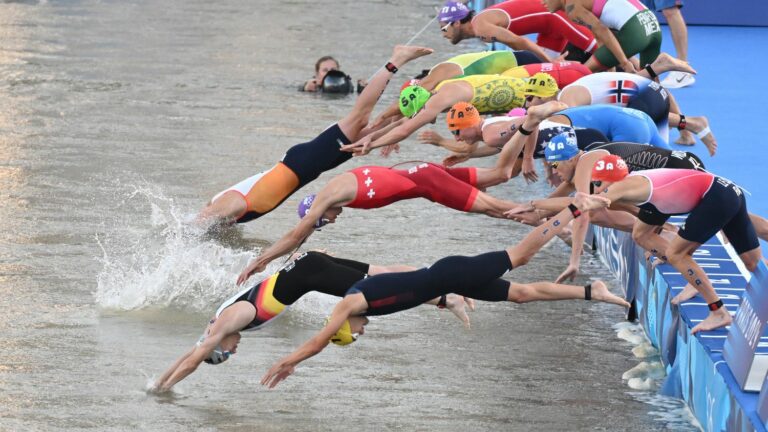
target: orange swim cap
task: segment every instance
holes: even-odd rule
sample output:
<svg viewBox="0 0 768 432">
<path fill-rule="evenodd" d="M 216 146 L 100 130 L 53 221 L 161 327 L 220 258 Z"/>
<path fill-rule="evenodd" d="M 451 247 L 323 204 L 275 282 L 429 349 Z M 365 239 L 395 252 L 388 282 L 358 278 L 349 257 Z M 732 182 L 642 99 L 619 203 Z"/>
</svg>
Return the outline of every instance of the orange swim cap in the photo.
<svg viewBox="0 0 768 432">
<path fill-rule="evenodd" d="M 453 131 L 468 128 L 476 125 L 480 123 L 482 119 L 478 111 L 471 103 L 465 102 L 458 102 L 452 106 L 446 115 L 446 122 L 449 130 Z"/>
</svg>

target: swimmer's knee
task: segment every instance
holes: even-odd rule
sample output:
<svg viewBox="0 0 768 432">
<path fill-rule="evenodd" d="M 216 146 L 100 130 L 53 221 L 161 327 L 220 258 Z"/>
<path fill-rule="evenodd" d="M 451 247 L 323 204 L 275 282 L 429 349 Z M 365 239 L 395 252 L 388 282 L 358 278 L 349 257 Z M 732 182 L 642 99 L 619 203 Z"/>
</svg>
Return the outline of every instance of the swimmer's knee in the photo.
<svg viewBox="0 0 768 432">
<path fill-rule="evenodd" d="M 510 302 L 521 303 L 526 303 L 534 300 L 535 289 L 529 285 L 519 284 L 511 284 L 509 290 L 508 299 Z"/>
</svg>

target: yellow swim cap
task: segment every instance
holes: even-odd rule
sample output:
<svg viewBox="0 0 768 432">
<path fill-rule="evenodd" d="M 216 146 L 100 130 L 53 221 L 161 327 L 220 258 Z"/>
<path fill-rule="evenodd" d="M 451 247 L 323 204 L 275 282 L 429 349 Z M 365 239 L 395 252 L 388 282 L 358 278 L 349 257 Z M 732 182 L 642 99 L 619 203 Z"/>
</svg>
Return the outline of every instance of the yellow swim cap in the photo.
<svg viewBox="0 0 768 432">
<path fill-rule="evenodd" d="M 524 93 L 526 94 L 541 97 L 549 97 L 555 95 L 559 89 L 556 81 L 550 74 L 539 72 L 528 78 Z"/>
<path fill-rule="evenodd" d="M 336 333 L 330 338 L 330 342 L 340 346 L 345 346 L 350 344 L 356 341 L 357 337 L 353 334 L 351 330 L 351 326 L 349 320 L 347 319 Z M 326 320 L 326 326 L 331 319 L 330 315 Z"/>
</svg>

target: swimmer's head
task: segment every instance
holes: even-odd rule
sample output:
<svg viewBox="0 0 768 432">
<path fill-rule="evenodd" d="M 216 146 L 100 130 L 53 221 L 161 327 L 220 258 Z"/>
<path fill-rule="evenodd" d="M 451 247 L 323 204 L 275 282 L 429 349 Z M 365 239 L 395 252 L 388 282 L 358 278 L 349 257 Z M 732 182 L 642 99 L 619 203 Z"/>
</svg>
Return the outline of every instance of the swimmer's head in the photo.
<svg viewBox="0 0 768 432">
<path fill-rule="evenodd" d="M 365 317 L 353 316 L 348 318 L 334 335 L 330 338 L 330 342 L 340 346 L 346 346 L 356 341 L 359 336 L 365 333 L 364 327 L 370 321 Z M 330 321 L 331 317 L 330 316 L 326 318 L 326 325 Z"/>
<path fill-rule="evenodd" d="M 454 45 L 464 39 L 465 35 L 462 34 L 461 25 L 469 22 L 474 17 L 474 12 L 463 3 L 455 1 L 447 1 L 440 10 L 438 17 L 438 24 L 444 38 L 448 39 Z"/>
<path fill-rule="evenodd" d="M 591 173 L 591 177 L 593 184 L 596 188 L 600 188 L 604 185 L 601 183 L 613 183 L 623 180 L 629 173 L 628 167 L 625 161 L 617 155 L 607 155 L 596 161 Z"/>
<path fill-rule="evenodd" d="M 482 119 L 478 111 L 471 103 L 465 102 L 458 102 L 450 108 L 446 115 L 446 122 L 449 130 L 453 131 L 475 126 L 481 123 Z"/>
<path fill-rule="evenodd" d="M 412 85 L 403 89 L 400 94 L 399 107 L 402 114 L 406 117 L 410 118 L 416 115 L 425 105 L 431 96 L 431 93 L 423 87 L 416 85 Z"/>
<path fill-rule="evenodd" d="M 299 218 L 302 219 L 310 212 L 310 208 L 316 197 L 316 194 L 309 194 L 302 200 L 299 203 L 297 211 Z M 320 217 L 315 223 L 314 228 L 320 228 L 329 222 L 324 219 L 324 217 Z"/>
<path fill-rule="evenodd" d="M 525 88 L 524 93 L 529 96 L 544 98 L 555 96 L 559 89 L 556 81 L 550 74 L 539 72 L 528 78 Z"/>
<path fill-rule="evenodd" d="M 330 70 L 325 75 L 322 81 L 321 90 L 325 93 L 347 94 L 353 91 L 354 87 L 350 76 L 339 70 Z"/>
<path fill-rule="evenodd" d="M 234 354 L 237 352 L 237 347 L 241 337 L 240 333 L 236 333 L 226 336 L 203 361 L 209 364 L 217 365 L 222 363 L 230 358 Z M 198 340 L 197 345 L 200 346 L 205 339 L 205 335 Z"/>
<path fill-rule="evenodd" d="M 579 150 L 577 142 L 577 138 L 573 128 L 566 128 L 563 132 L 553 137 L 549 142 L 545 143 L 544 153 L 546 162 L 559 162 L 568 160 L 579 154 Z"/>
</svg>

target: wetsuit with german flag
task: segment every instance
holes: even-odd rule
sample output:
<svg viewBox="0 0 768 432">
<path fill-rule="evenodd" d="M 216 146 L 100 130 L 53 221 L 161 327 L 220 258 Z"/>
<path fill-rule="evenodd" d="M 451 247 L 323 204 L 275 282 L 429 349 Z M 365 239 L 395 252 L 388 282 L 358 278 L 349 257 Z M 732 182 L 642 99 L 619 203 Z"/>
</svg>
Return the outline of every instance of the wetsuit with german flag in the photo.
<svg viewBox="0 0 768 432">
<path fill-rule="evenodd" d="M 583 77 L 592 73 L 589 68 L 578 62 L 566 61 L 551 63 L 538 63 L 519 66 L 510 69 L 503 72 L 502 75 L 520 78 L 528 78 L 540 72 L 547 73 L 555 79 L 559 88 L 569 85 Z"/>
<path fill-rule="evenodd" d="M 220 315 L 224 309 L 239 301 L 246 301 L 253 304 L 256 309 L 256 317 L 242 330 L 249 330 L 254 329 L 271 320 L 286 310 L 287 307 L 309 292 L 314 291 L 339 297 L 344 296 L 347 290 L 357 282 L 367 277 L 370 265 L 366 263 L 334 257 L 318 252 L 307 252 L 286 265 L 277 272 L 253 286 L 245 289 L 223 303 L 216 312 L 216 318 Z"/>
<path fill-rule="evenodd" d="M 473 97 L 470 103 L 481 113 L 490 113 L 507 112 L 513 108 L 522 107 L 525 102 L 525 96 L 524 91 L 527 83 L 524 79 L 499 75 L 472 75 L 443 81 L 435 87 L 434 93 L 439 92 L 442 87 L 451 83 L 458 82 L 465 82 L 469 84 L 473 87 Z"/>
<path fill-rule="evenodd" d="M 422 163 L 408 169 L 398 169 L 376 166 L 365 166 L 349 171 L 357 177 L 357 191 L 355 199 L 345 207 L 365 209 L 379 208 L 401 200 L 417 198 L 424 198 L 451 208 L 462 211 L 470 211 L 479 191 L 475 187 L 477 174 L 475 168 L 448 168 L 430 163 Z"/>
</svg>

